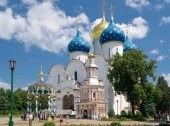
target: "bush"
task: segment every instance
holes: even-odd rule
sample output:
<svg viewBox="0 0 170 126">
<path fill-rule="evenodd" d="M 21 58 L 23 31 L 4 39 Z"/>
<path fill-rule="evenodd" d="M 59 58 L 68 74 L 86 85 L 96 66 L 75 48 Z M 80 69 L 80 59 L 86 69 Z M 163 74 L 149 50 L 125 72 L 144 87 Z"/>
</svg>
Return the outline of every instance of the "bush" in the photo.
<svg viewBox="0 0 170 126">
<path fill-rule="evenodd" d="M 50 121 L 48 122 L 46 122 L 42 125 L 45 126 L 56 126 L 56 124 L 54 122 Z"/>
<path fill-rule="evenodd" d="M 123 110 L 121 112 L 121 116 L 123 117 L 127 117 L 127 112 Z"/>
<path fill-rule="evenodd" d="M 115 114 L 113 109 L 110 109 L 108 113 L 108 117 L 111 118 L 113 118 Z"/>
<path fill-rule="evenodd" d="M 161 123 L 160 122 L 159 126 L 169 126 L 169 124 Z"/>
<path fill-rule="evenodd" d="M 133 116 L 132 112 L 130 111 L 128 111 L 127 117 L 130 118 L 134 117 Z"/>
<path fill-rule="evenodd" d="M 113 122 L 109 125 L 112 126 L 121 126 L 120 122 Z"/>
</svg>

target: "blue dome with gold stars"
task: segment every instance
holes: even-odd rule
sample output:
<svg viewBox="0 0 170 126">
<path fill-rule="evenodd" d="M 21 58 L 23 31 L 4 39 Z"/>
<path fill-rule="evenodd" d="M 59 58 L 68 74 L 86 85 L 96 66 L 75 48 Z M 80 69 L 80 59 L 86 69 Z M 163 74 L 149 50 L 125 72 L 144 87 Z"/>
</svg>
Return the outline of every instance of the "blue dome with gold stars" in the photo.
<svg viewBox="0 0 170 126">
<path fill-rule="evenodd" d="M 124 51 L 129 51 L 133 49 L 137 49 L 136 45 L 128 38 L 130 37 L 126 37 L 126 41 L 124 43 Z"/>
<path fill-rule="evenodd" d="M 68 46 L 68 51 L 71 52 L 78 51 L 82 51 L 88 53 L 89 53 L 90 49 L 90 44 L 84 39 L 79 31 L 78 30 L 76 37 L 72 40 L 70 42 Z"/>
<path fill-rule="evenodd" d="M 102 44 L 106 42 L 113 41 L 117 41 L 124 42 L 125 40 L 125 35 L 123 30 L 115 25 L 113 21 L 112 19 L 109 25 L 102 33 L 100 37 L 100 43 Z"/>
</svg>

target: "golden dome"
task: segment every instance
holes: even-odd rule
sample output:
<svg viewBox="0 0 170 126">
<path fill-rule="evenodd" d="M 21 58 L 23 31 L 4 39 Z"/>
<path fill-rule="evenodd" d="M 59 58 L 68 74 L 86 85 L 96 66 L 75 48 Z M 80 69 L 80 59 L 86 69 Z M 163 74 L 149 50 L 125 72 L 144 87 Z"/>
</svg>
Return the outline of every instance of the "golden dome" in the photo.
<svg viewBox="0 0 170 126">
<path fill-rule="evenodd" d="M 88 56 L 90 58 L 95 58 L 95 54 L 91 52 L 90 52 Z"/>
<path fill-rule="evenodd" d="M 92 32 L 92 40 L 95 41 L 99 39 L 101 34 L 103 31 L 103 30 L 107 28 L 108 24 L 108 21 L 107 23 L 104 17 L 103 17 L 100 23 L 94 27 L 93 31 Z"/>
</svg>

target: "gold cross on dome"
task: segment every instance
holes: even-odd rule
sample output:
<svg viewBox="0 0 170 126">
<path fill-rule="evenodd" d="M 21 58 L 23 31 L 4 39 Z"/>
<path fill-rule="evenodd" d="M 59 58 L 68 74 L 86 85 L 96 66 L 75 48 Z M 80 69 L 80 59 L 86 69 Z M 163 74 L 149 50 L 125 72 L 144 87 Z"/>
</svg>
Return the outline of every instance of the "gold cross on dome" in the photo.
<svg viewBox="0 0 170 126">
<path fill-rule="evenodd" d="M 110 9 L 109 7 L 111 15 L 111 19 L 113 20 L 113 19 L 114 15 L 113 17 L 114 13 L 113 10 L 114 8 L 112 4 L 111 5 Z"/>
<path fill-rule="evenodd" d="M 81 19 L 82 21 L 82 18 L 78 16 L 76 20 L 76 26 L 77 32 L 79 30 Z"/>
<path fill-rule="evenodd" d="M 105 16 L 105 7 L 106 3 L 105 0 L 102 0 L 102 16 Z"/>
<path fill-rule="evenodd" d="M 128 36 L 129 32 L 130 24 L 127 24 L 125 27 L 126 32 L 126 36 Z"/>
</svg>

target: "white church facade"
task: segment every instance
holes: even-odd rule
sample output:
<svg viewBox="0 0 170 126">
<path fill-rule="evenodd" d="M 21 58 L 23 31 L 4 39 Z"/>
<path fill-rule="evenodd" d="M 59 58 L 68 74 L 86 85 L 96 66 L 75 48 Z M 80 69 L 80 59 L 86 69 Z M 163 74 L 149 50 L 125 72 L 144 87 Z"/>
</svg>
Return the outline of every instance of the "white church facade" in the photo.
<svg viewBox="0 0 170 126">
<path fill-rule="evenodd" d="M 78 29 L 77 35 L 72 39 L 68 45 L 69 63 L 65 66 L 60 64 L 56 64 L 53 66 L 51 68 L 48 75 L 49 84 L 50 84 L 55 88 L 56 92 L 56 98 L 55 102 L 56 107 L 55 112 L 58 115 L 62 114 L 65 115 L 67 114 L 77 116 L 75 117 L 90 118 L 96 119 L 102 117 L 107 117 L 107 114 L 110 109 L 113 109 L 116 115 L 120 115 L 121 111 L 129 109 L 130 105 L 126 100 L 126 98 L 121 94 L 115 92 L 114 88 L 111 84 L 107 78 L 108 70 L 108 60 L 118 52 L 121 56 L 123 52 L 137 47 L 129 40 L 122 29 L 115 25 L 115 24 L 112 18 L 109 24 L 107 21 L 106 23 L 104 11 L 103 13 L 102 20 L 93 30 L 92 35 L 93 42 L 92 43 L 94 48 L 94 52 L 90 51 L 91 44 L 85 40 Z"/>
</svg>

